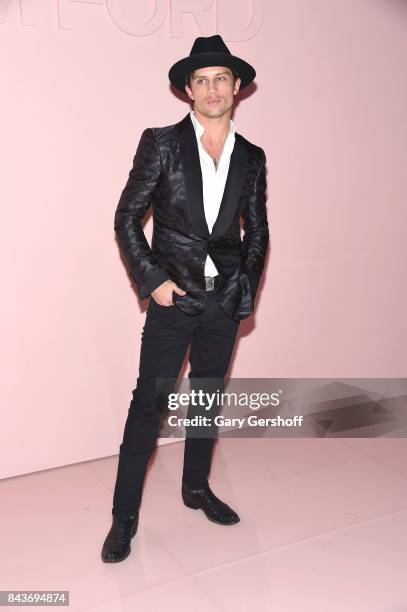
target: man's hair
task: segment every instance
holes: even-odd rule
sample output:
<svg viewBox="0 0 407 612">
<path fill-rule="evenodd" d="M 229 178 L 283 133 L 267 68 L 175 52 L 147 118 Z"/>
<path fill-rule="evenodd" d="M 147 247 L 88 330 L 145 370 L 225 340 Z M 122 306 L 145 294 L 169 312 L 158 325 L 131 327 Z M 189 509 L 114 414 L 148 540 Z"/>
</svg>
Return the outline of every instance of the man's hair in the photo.
<svg viewBox="0 0 407 612">
<path fill-rule="evenodd" d="M 185 82 L 189 87 L 190 89 L 191 87 L 191 82 L 193 75 L 194 77 L 195 70 L 193 70 L 186 75 Z M 232 68 L 231 67 L 227 67 L 232 73 L 233 80 L 233 84 L 235 84 L 237 78 L 239 78 L 239 76 L 237 72 Z"/>
</svg>

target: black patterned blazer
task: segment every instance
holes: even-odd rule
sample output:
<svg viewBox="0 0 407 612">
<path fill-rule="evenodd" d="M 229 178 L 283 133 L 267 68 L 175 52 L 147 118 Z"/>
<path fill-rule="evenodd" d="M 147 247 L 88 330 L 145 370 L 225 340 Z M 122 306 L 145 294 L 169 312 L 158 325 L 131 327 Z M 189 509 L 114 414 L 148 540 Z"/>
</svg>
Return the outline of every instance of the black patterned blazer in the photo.
<svg viewBox="0 0 407 612">
<path fill-rule="evenodd" d="M 187 314 L 197 314 L 204 309 L 206 302 L 204 270 L 208 252 L 221 276 L 215 290 L 217 303 L 232 319 L 245 319 L 253 312 L 256 293 L 263 269 L 269 238 L 266 204 L 266 157 L 263 149 L 251 143 L 237 132 L 222 200 L 218 216 L 211 233 L 206 223 L 203 200 L 202 175 L 194 126 L 188 113 L 180 122 L 169 126 L 145 129 L 141 136 L 129 176 L 115 211 L 114 226 L 119 246 L 141 299 L 145 298 L 165 280 L 170 279 L 187 292 L 182 296 L 173 291 L 173 304 Z M 140 224 L 151 204 L 153 217 L 153 233 L 150 247 Z M 240 218 L 243 219 L 244 237 L 240 236 Z"/>
</svg>

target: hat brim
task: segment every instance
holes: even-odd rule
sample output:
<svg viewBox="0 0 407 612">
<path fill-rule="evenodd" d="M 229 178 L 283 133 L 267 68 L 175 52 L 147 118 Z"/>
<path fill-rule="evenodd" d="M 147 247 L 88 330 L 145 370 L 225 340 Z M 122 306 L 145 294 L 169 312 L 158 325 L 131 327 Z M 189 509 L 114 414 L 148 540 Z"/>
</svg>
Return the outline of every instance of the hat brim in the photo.
<svg viewBox="0 0 407 612">
<path fill-rule="evenodd" d="M 168 75 L 170 82 L 180 91 L 185 93 L 185 78 L 188 73 L 196 69 L 211 66 L 225 66 L 234 69 L 238 74 L 241 80 L 240 90 L 251 83 L 254 79 L 256 75 L 256 71 L 249 63 L 238 57 L 229 54 L 218 52 L 206 52 L 195 55 L 189 56 L 178 61 L 170 68 Z"/>
</svg>

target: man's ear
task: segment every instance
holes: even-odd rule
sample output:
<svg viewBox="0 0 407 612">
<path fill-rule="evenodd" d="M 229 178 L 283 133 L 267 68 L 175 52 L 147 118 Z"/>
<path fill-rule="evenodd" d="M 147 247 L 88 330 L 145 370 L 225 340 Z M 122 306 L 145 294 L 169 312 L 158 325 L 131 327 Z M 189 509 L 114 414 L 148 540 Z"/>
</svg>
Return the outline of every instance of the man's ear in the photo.
<svg viewBox="0 0 407 612">
<path fill-rule="evenodd" d="M 194 100 L 194 95 L 193 97 L 192 91 L 188 85 L 186 83 L 185 85 L 185 90 L 187 94 L 191 100 Z"/>
<path fill-rule="evenodd" d="M 237 78 L 234 85 L 234 94 L 235 96 L 238 92 L 240 88 L 241 83 L 241 79 L 239 78 Z"/>
</svg>

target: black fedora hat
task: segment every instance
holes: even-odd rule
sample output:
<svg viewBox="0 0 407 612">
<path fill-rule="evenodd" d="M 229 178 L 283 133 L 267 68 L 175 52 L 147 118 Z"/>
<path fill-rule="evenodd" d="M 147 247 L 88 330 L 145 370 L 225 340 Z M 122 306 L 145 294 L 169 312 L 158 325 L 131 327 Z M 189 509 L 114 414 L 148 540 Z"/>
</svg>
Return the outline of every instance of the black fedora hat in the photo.
<svg viewBox="0 0 407 612">
<path fill-rule="evenodd" d="M 223 66 L 235 69 L 241 80 L 240 90 L 252 82 L 256 75 L 255 69 L 248 63 L 242 59 L 231 54 L 225 43 L 220 35 L 217 34 L 209 37 L 200 37 L 196 38 L 191 50 L 190 55 L 176 62 L 170 69 L 168 74 L 170 82 L 180 91 L 185 93 L 185 85 L 186 75 L 193 70 L 210 66 Z"/>
</svg>

